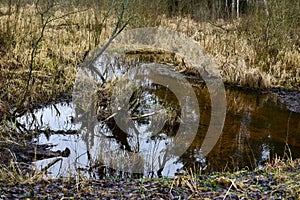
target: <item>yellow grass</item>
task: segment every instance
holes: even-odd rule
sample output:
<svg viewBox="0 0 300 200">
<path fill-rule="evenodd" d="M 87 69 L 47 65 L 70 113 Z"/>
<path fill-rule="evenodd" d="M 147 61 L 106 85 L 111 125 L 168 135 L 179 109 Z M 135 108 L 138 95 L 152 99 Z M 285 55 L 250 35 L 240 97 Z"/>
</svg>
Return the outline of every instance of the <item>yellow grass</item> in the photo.
<svg viewBox="0 0 300 200">
<path fill-rule="evenodd" d="M 292 87 L 299 88 L 300 78 L 300 58 L 299 47 L 295 45 L 284 50 L 280 50 L 274 61 L 267 63 L 268 59 L 258 60 L 259 52 L 257 48 L 245 34 L 241 34 L 241 19 L 229 23 L 222 20 L 213 23 L 203 22 L 197 22 L 187 17 L 178 17 L 168 18 L 164 15 L 155 18 L 155 25 L 185 33 L 201 44 L 214 60 L 221 71 L 222 79 L 226 83 L 253 88 L 266 88 L 282 86 L 286 88 Z M 48 18 L 53 19 L 58 18 L 47 25 L 44 36 L 38 47 L 35 59 L 33 73 L 34 84 L 25 106 L 31 103 L 46 102 L 55 99 L 71 90 L 77 66 L 83 61 L 84 55 L 98 45 L 102 45 L 107 41 L 113 30 L 117 19 L 115 15 L 109 15 L 106 20 L 102 21 L 107 11 L 98 9 L 69 7 L 65 9 L 57 9 L 45 15 L 44 19 Z M 29 73 L 30 57 L 34 43 L 41 34 L 42 26 L 42 20 L 35 7 L 30 4 L 21 8 L 10 16 L 2 16 L 0 22 L 1 37 L 5 37 L 6 47 L 1 47 L 0 58 L 1 93 L 0 100 L 1 113 L 7 113 L 16 103 L 24 92 Z M 147 27 L 147 23 L 152 24 L 151 20 L 144 19 L 143 24 L 138 25 Z M 264 66 L 269 65 L 266 71 Z M 127 28 L 134 28 L 134 23 L 133 25 Z M 135 18 L 135 24 L 139 24 Z"/>
<path fill-rule="evenodd" d="M 259 52 L 254 45 L 249 43 L 249 39 L 244 35 L 239 33 L 240 20 L 229 23 L 220 20 L 214 23 L 199 23 L 187 18 L 168 19 L 164 17 L 160 26 L 185 33 L 200 43 L 212 57 L 221 71 L 223 81 L 227 83 L 254 88 L 259 88 L 263 89 L 273 87 L 285 87 L 294 86 L 295 88 L 299 88 L 300 80 L 300 48 L 295 46 L 291 47 L 287 50 L 279 52 L 274 63 L 271 64 L 268 71 L 262 70 L 265 64 L 263 60 L 258 64 L 256 60 Z"/>
</svg>

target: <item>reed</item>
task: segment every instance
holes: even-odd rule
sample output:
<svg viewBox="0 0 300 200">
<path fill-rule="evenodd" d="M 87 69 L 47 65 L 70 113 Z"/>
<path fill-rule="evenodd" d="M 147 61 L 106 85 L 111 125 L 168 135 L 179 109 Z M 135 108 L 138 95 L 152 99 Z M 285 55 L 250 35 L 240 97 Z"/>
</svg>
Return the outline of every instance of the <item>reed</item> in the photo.
<svg viewBox="0 0 300 200">
<path fill-rule="evenodd" d="M 81 3 L 70 1 L 52 3 L 45 0 L 36 2 L 30 1 L 17 1 L 20 3 L 1 3 L 0 16 L 0 74 L 1 82 L 0 87 L 1 93 L 0 100 L 1 114 L 7 114 L 17 106 L 27 110 L 42 102 L 46 103 L 65 96 L 70 96 L 77 67 L 81 64 L 88 53 L 97 46 L 102 46 L 110 37 L 118 20 L 121 9 L 125 1 L 118 0 L 112 1 L 104 1 L 100 4 L 95 2 L 90 6 L 86 3 Z M 299 89 L 300 73 L 299 18 L 296 14 L 300 9 L 299 3 L 278 2 L 271 0 L 269 6 L 270 13 L 267 17 L 260 8 L 239 18 L 225 19 L 218 19 L 212 18 L 209 22 L 204 16 L 196 18 L 194 13 L 189 13 L 182 7 L 181 12 L 169 13 L 170 8 L 167 1 L 154 1 L 148 4 L 135 0 L 128 3 L 124 17 L 130 20 L 129 28 L 156 26 L 178 31 L 186 34 L 202 45 L 219 67 L 223 81 L 229 84 L 258 89 L 267 89 L 273 87 L 283 87 L 287 89 Z M 24 100 L 20 101 L 24 95 L 24 91 L 28 88 L 28 79 L 30 84 L 30 91 Z"/>
</svg>

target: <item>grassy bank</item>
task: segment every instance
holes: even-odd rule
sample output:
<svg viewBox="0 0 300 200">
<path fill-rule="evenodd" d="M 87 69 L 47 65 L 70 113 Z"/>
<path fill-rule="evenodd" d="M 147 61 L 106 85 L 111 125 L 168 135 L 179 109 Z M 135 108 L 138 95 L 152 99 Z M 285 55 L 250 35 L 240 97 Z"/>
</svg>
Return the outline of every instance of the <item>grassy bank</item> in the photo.
<svg viewBox="0 0 300 200">
<path fill-rule="evenodd" d="M 36 197 L 43 198 L 63 198 L 86 199 L 93 199 L 97 198 L 106 199 L 138 199 L 156 199 L 160 198 L 165 199 L 273 199 L 298 199 L 300 195 L 300 188 L 299 184 L 300 179 L 299 172 L 299 160 L 289 160 L 275 159 L 274 161 L 267 163 L 264 169 L 251 172 L 244 170 L 233 173 L 218 173 L 209 175 L 197 174 L 188 174 L 174 178 L 134 179 L 120 179 L 109 177 L 104 180 L 78 179 L 45 179 L 40 175 L 36 175 L 29 178 L 22 178 L 18 175 L 14 176 L 1 168 L 0 173 L 0 192 L 1 198 L 32 198 Z"/>
</svg>

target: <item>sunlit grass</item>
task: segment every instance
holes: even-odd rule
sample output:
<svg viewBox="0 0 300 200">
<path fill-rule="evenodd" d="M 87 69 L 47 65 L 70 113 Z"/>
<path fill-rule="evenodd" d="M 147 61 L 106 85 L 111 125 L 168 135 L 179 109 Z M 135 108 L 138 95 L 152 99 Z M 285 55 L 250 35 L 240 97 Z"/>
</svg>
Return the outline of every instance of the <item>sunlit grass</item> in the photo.
<svg viewBox="0 0 300 200">
<path fill-rule="evenodd" d="M 2 115 L 9 115 L 16 106 L 24 110 L 32 109 L 36 105 L 49 102 L 54 101 L 62 97 L 70 97 L 71 92 L 76 73 L 76 69 L 82 62 L 86 54 L 97 45 L 105 42 L 108 38 L 114 25 L 107 27 L 103 24 L 101 35 L 96 30 L 95 26 L 99 25 L 95 18 L 102 16 L 104 12 L 95 10 L 91 8 L 73 8 L 71 7 L 66 10 L 58 9 L 45 14 L 49 19 L 56 19 L 46 25 L 44 34 L 37 46 L 35 55 L 33 61 L 31 56 L 34 49 L 33 44 L 39 39 L 43 26 L 42 21 L 42 17 L 39 13 L 37 8 L 31 5 L 27 5 L 16 10 L 13 6 L 14 13 L 9 16 L 2 16 L 0 22 L 1 31 L 0 38 L 2 44 L 0 57 L 0 77 L 1 81 L 0 88 L 1 92 L 0 101 L 0 110 Z M 21 105 L 18 104 L 22 99 L 28 83 L 29 78 L 31 84 L 28 95 Z M 32 74 L 30 78 L 30 67 L 32 61 Z M 111 17 L 111 23 L 115 23 Z"/>
<path fill-rule="evenodd" d="M 299 89 L 300 77 L 299 73 L 300 65 L 300 49 L 295 45 L 291 45 L 287 43 L 284 49 L 278 49 L 279 53 L 272 62 L 267 62 L 268 58 L 261 57 L 261 50 L 266 47 L 262 46 L 258 49 L 254 40 L 252 41 L 247 34 L 244 34 L 242 27 L 243 19 L 230 22 L 226 22 L 222 20 L 211 23 L 206 22 L 200 23 L 188 18 L 175 18 L 171 19 L 163 17 L 161 26 L 185 33 L 200 43 L 211 56 L 221 71 L 221 74 L 224 82 L 235 85 L 259 89 L 265 89 L 273 87 L 279 87 Z M 268 69 L 264 69 L 266 65 L 268 65 Z"/>
<path fill-rule="evenodd" d="M 228 22 L 221 20 L 212 23 L 204 22 L 198 22 L 188 17 L 178 17 L 168 18 L 163 14 L 156 19 L 156 26 L 175 30 L 187 34 L 201 44 L 214 60 L 221 71 L 223 81 L 227 83 L 246 87 L 263 89 L 273 87 L 298 88 L 300 79 L 300 55 L 298 46 L 292 46 L 279 50 L 275 60 L 269 63 L 269 68 L 265 69 L 267 59 L 258 60 L 260 53 L 256 43 L 251 40 L 241 29 L 244 19 Z M 105 21 L 98 20 L 104 18 L 107 11 L 88 8 L 69 7 L 68 9 L 55 9 L 45 15 L 54 20 L 46 26 L 44 36 L 38 46 L 33 65 L 33 77 L 34 81 L 29 100 L 25 101 L 25 107 L 31 103 L 45 102 L 53 100 L 66 93 L 72 88 L 72 82 L 76 73 L 76 67 L 80 65 L 88 51 L 92 50 L 95 46 L 104 44 L 109 37 L 114 27 L 115 16 L 109 16 Z M 2 16 L 0 23 L 1 30 L 7 30 L 0 34 L 2 46 L 0 65 L 1 75 L 1 95 L 0 100 L 2 113 L 6 113 L 10 108 L 6 106 L 4 102 L 8 102 L 11 107 L 19 100 L 23 93 L 27 82 L 33 44 L 39 36 L 42 26 L 42 19 L 36 7 L 27 5 L 14 12 L 9 16 Z M 144 26 L 151 22 L 149 18 L 149 22 L 145 21 Z M 137 23 L 136 19 L 130 29 Z"/>
</svg>

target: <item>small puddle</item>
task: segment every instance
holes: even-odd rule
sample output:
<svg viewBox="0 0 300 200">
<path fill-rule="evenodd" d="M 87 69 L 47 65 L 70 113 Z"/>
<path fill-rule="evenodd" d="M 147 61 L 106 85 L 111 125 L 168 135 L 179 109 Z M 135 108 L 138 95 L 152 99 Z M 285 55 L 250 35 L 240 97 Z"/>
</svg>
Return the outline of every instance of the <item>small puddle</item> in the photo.
<svg viewBox="0 0 300 200">
<path fill-rule="evenodd" d="M 60 176 L 67 177 L 71 175 L 78 175 L 79 173 L 89 177 L 110 176 L 108 175 L 113 175 L 108 171 L 100 175 L 94 172 L 93 166 L 101 150 L 101 145 L 96 145 L 102 143 L 102 140 L 108 140 L 100 136 L 97 136 L 92 138 L 77 134 L 66 134 L 70 131 L 78 130 L 80 128 L 80 124 L 75 124 L 71 122 L 72 116 L 74 116 L 74 103 L 58 103 L 56 104 L 47 106 L 36 110 L 33 114 L 28 114 L 18 119 L 19 123 L 25 123 L 28 130 L 38 129 L 36 130 L 51 130 L 52 133 L 59 132 L 67 132 L 64 134 L 52 134 L 48 135 L 43 133 L 32 141 L 38 144 L 49 144 L 54 146 L 51 150 L 55 151 L 59 150 L 70 149 L 71 153 L 67 158 L 64 158 L 46 171 L 48 175 L 56 177 Z M 178 158 L 170 160 L 174 164 L 165 167 L 163 174 L 167 176 L 172 176 L 184 166 L 180 163 L 175 163 Z M 36 161 L 32 164 L 39 170 L 43 169 L 57 158 L 49 158 Z M 148 147 L 152 148 L 146 141 L 142 141 L 142 147 L 141 151 L 149 151 Z M 138 129 L 147 129 L 146 125 L 140 125 Z M 113 142 L 117 149 L 119 147 L 118 142 Z M 151 103 L 151 99 L 148 99 L 147 103 Z M 103 130 L 109 132 L 108 128 Z"/>
<path fill-rule="evenodd" d="M 41 130 L 39 136 L 33 140 L 39 144 L 54 144 L 53 151 L 69 149 L 71 153 L 68 157 L 64 157 L 46 170 L 50 176 L 69 176 L 82 174 L 89 177 L 100 178 L 118 174 L 124 176 L 123 172 L 117 172 L 98 161 L 116 162 L 112 154 L 124 149 L 128 152 L 135 150 L 141 154 L 143 160 L 153 165 L 160 165 L 162 170 L 155 171 L 151 174 L 143 174 L 143 176 L 173 176 L 183 173 L 187 169 L 200 170 L 204 172 L 229 171 L 247 168 L 251 170 L 262 167 L 265 162 L 276 155 L 281 156 L 291 153 L 293 158 L 300 158 L 300 129 L 299 94 L 293 94 L 292 99 L 287 95 L 273 93 L 263 94 L 230 88 L 226 89 L 227 107 L 226 117 L 222 135 L 210 153 L 204 157 L 201 152 L 201 146 L 205 137 L 210 124 L 211 112 L 210 97 L 206 87 L 196 83 L 193 88 L 197 96 L 200 113 L 199 126 L 197 134 L 192 143 L 183 155 L 171 154 L 165 159 L 163 152 L 168 143 L 172 142 L 176 131 L 176 123 L 167 127 L 160 134 L 153 135 L 152 123 L 156 126 L 153 115 L 133 122 L 141 136 L 127 135 L 118 127 L 108 121 L 99 120 L 94 124 L 88 120 L 76 123 L 75 102 L 65 103 L 59 103 L 35 110 L 34 115 L 28 114 L 18 119 L 29 130 Z M 178 107 L 178 103 L 174 94 L 164 87 L 149 83 L 151 87 L 141 93 L 139 97 L 141 101 L 138 109 L 134 111 L 136 115 L 154 112 L 164 104 L 172 108 Z M 93 76 L 101 83 L 102 78 L 109 80 L 112 75 L 119 76 L 128 70 L 128 66 L 120 64 L 115 60 L 109 57 L 98 60 L 96 64 L 99 65 L 99 71 L 82 71 Z M 33 162 L 37 169 L 43 169 L 57 158 L 50 158 Z M 105 67 L 106 63 L 113 63 L 114 69 Z M 195 116 L 193 110 L 189 110 L 187 115 Z M 170 78 L 170 84 L 174 80 Z M 186 95 L 186 91 L 180 91 Z M 98 77 L 99 73 L 103 76 Z M 83 128 L 88 127 L 92 129 Z"/>
<path fill-rule="evenodd" d="M 289 110 L 287 106 L 283 104 L 277 94 L 258 94 L 254 92 L 231 89 L 226 90 L 228 105 L 226 118 L 222 136 L 211 152 L 206 157 L 202 157 L 200 148 L 208 126 L 210 118 L 209 100 L 205 89 L 195 88 L 199 101 L 201 118 L 199 129 L 197 135 L 189 149 L 182 155 L 169 159 L 162 172 L 162 176 L 172 176 L 182 173 L 185 168 L 190 168 L 210 172 L 228 170 L 235 170 L 247 167 L 251 169 L 262 166 L 267 161 L 276 155 L 282 156 L 289 151 L 294 158 L 300 158 L 300 114 Z M 101 166 L 95 168 L 94 161 L 98 159 L 100 153 L 103 158 L 103 146 L 97 144 L 103 143 L 104 137 L 95 135 L 93 137 L 77 134 L 40 134 L 39 138 L 33 139 L 40 144 L 52 144 L 57 145 L 51 150 L 62 150 L 68 147 L 71 151 L 70 156 L 57 163 L 48 169 L 48 174 L 52 176 L 61 176 L 78 175 L 78 173 L 97 178 L 111 175 L 111 171 L 107 170 L 103 170 L 99 173 Z M 27 129 L 49 129 L 54 131 L 65 130 L 78 130 L 81 125 L 70 122 L 74 113 L 74 107 L 73 103 L 59 103 L 38 109 L 34 112 L 36 120 L 32 123 L 27 123 L 33 120 L 32 115 L 27 115 L 17 119 L 26 125 Z M 56 158 L 49 158 L 51 159 L 40 160 L 33 163 L 38 169 L 42 169 Z M 153 148 L 154 143 L 145 138 L 141 142 L 142 147 L 141 151 Z M 147 130 L 148 122 L 136 124 L 140 130 Z M 115 148 L 119 148 L 120 141 L 112 139 L 109 145 L 115 145 Z M 102 133 L 109 135 L 111 131 L 106 127 L 102 127 Z M 151 100 L 148 99 L 147 103 L 150 104 Z M 155 92 L 163 92 L 159 90 Z"/>
</svg>

